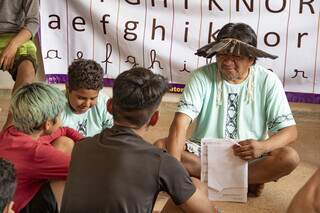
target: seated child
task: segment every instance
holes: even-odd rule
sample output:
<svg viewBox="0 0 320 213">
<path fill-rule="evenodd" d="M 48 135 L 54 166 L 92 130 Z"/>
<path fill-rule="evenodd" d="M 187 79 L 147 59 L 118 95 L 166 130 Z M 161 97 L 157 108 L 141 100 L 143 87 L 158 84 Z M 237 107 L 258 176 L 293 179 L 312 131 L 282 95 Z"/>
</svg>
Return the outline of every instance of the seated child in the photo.
<svg viewBox="0 0 320 213">
<path fill-rule="evenodd" d="M 58 212 L 57 204 L 60 204 L 64 182 L 67 176 L 69 167 L 70 155 L 74 142 L 84 137 L 71 128 L 64 127 L 60 127 L 60 120 L 59 115 L 65 105 L 66 101 L 64 94 L 58 89 L 44 83 L 33 83 L 22 87 L 13 95 L 11 102 L 10 109 L 12 111 L 14 124 L 3 131 L 0 135 L 0 156 L 10 161 L 14 164 L 17 175 L 17 188 L 13 198 L 15 211 L 24 213 L 27 212 L 39 212 L 43 213 L 50 212 Z"/>
<path fill-rule="evenodd" d="M 113 98 L 108 103 L 108 109 L 114 117 L 114 127 L 103 130 L 100 134 L 87 138 L 75 145 L 72 155 L 70 170 L 63 197 L 61 213 L 110 212 L 131 212 L 143 213 L 152 212 L 158 193 L 163 190 L 170 195 L 175 204 L 185 211 L 194 212 L 213 212 L 206 195 L 196 188 L 184 167 L 171 155 L 142 139 L 149 128 L 157 123 L 159 115 L 158 110 L 162 97 L 168 89 L 167 81 L 163 77 L 143 68 L 134 68 L 120 74 L 114 82 L 113 91 Z M 169 201 L 168 206 L 173 203 Z"/>
<path fill-rule="evenodd" d="M 10 162 L 5 160 L 2 158 L 0 158 L 0 213 L 14 213 L 12 209 L 13 204 L 12 199 L 16 186 L 16 174 L 13 166 Z"/>
<path fill-rule="evenodd" d="M 68 67 L 68 82 L 66 85 L 66 94 L 68 101 L 61 115 L 62 125 L 74 128 L 85 136 L 92 136 L 101 132 L 103 129 L 112 127 L 113 121 L 111 114 L 107 112 L 107 108 L 106 108 L 109 97 L 100 90 L 103 88 L 103 69 L 99 64 L 92 60 L 80 59 L 81 60 L 76 60 Z"/>
</svg>

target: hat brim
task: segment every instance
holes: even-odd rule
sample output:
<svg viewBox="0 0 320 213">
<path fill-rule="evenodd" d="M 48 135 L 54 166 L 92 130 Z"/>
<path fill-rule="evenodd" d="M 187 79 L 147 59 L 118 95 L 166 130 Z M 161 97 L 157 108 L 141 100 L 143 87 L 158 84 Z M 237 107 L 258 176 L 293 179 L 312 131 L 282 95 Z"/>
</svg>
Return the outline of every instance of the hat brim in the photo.
<svg viewBox="0 0 320 213">
<path fill-rule="evenodd" d="M 195 55 L 201 56 L 206 58 L 210 58 L 214 56 L 218 53 L 237 55 L 242 56 L 246 56 L 256 58 L 267 58 L 274 59 L 278 58 L 278 56 L 270 54 L 251 45 L 243 42 L 239 40 L 230 38 L 225 38 L 227 39 L 222 39 L 219 41 L 212 42 L 198 49 Z"/>
</svg>

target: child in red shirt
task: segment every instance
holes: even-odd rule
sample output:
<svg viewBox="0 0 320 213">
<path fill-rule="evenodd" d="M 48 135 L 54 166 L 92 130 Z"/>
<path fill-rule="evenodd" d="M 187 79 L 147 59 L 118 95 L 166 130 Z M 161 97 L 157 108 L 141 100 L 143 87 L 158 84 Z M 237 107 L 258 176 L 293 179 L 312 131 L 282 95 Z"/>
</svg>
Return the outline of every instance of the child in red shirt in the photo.
<svg viewBox="0 0 320 213">
<path fill-rule="evenodd" d="M 20 88 L 13 97 L 10 108 L 13 114 L 14 124 L 3 131 L 0 136 L 0 156 L 10 161 L 14 164 L 17 175 L 17 188 L 13 199 L 15 212 L 58 212 L 58 206 L 60 206 L 61 198 L 64 187 L 64 181 L 67 177 L 71 151 L 75 142 L 82 138 L 83 136 L 71 128 L 64 127 L 60 127 L 60 120 L 59 115 L 66 103 L 65 96 L 59 89 L 44 83 L 33 83 Z"/>
</svg>

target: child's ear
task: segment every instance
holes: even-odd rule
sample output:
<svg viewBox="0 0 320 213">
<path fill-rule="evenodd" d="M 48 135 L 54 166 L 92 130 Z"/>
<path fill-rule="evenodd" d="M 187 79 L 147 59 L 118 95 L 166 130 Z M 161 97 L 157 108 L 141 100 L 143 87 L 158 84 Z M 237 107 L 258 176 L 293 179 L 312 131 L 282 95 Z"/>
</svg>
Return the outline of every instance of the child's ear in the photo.
<svg viewBox="0 0 320 213">
<path fill-rule="evenodd" d="M 157 124 L 160 114 L 160 113 L 158 110 L 154 112 L 151 117 L 149 123 L 149 125 L 154 126 Z"/>
<path fill-rule="evenodd" d="M 67 82 L 65 85 L 66 92 L 67 91 L 68 93 L 69 90 L 69 86 Z"/>
<path fill-rule="evenodd" d="M 52 121 L 48 120 L 44 122 L 42 127 L 44 132 L 47 133 L 49 133 L 51 129 Z"/>
<path fill-rule="evenodd" d="M 111 115 L 112 113 L 112 98 L 109 98 L 107 102 L 107 110 Z"/>
</svg>

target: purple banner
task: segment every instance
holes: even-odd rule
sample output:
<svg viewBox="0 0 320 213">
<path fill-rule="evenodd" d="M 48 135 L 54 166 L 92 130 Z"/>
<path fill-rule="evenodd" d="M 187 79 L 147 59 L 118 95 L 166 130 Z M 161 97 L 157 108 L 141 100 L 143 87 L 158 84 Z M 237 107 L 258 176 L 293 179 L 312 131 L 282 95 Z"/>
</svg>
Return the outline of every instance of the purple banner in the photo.
<svg viewBox="0 0 320 213">
<path fill-rule="evenodd" d="M 286 95 L 289 102 L 296 102 L 305 103 L 320 104 L 320 94 L 306 93 L 287 92 L 286 92 Z"/>
</svg>

